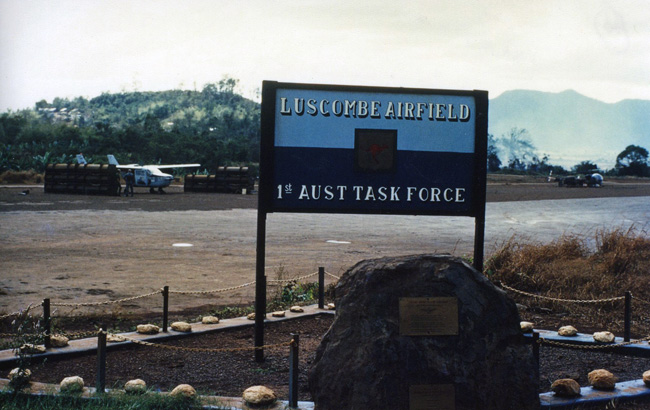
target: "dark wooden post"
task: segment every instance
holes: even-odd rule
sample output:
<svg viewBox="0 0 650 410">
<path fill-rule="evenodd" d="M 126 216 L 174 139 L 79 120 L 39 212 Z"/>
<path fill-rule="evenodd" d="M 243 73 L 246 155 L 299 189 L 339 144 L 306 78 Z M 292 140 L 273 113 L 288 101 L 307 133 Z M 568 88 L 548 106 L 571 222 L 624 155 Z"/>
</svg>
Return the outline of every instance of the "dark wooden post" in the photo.
<svg viewBox="0 0 650 410">
<path fill-rule="evenodd" d="M 106 325 L 102 325 L 102 326 L 98 333 L 97 350 L 97 368 L 96 391 L 99 395 L 105 393 L 106 373 L 106 348 L 107 340 Z"/>
<path fill-rule="evenodd" d="M 267 279 L 265 275 L 257 278 L 256 283 L 255 319 L 255 358 L 256 362 L 264 362 L 264 352 L 263 348 L 264 344 L 264 322 L 266 315 L 266 283 Z"/>
<path fill-rule="evenodd" d="M 45 298 L 42 303 L 43 309 L 43 324 L 44 340 L 44 344 L 47 349 L 51 347 L 50 335 L 51 337 L 51 313 L 50 298 Z"/>
<path fill-rule="evenodd" d="M 625 291 L 625 301 L 624 324 L 624 341 L 629 343 L 631 336 L 631 302 L 632 296 L 630 291 Z"/>
<path fill-rule="evenodd" d="M 535 362 L 536 367 L 537 377 L 539 380 L 540 358 L 540 352 L 539 333 L 537 332 L 533 332 L 533 354 L 536 364 Z"/>
<path fill-rule="evenodd" d="M 298 391 L 299 361 L 299 334 L 291 333 L 292 341 L 290 346 L 289 369 L 289 408 L 298 408 Z"/>
<path fill-rule="evenodd" d="M 325 283 L 324 285 L 325 277 L 324 279 L 325 274 L 324 267 L 319 267 L 318 272 L 319 281 L 318 306 L 319 309 L 324 309 L 324 293 Z"/>
<path fill-rule="evenodd" d="M 262 347 L 264 344 L 264 322 L 266 314 L 266 288 L 267 284 L 265 272 L 265 249 L 266 227 L 266 213 L 262 201 L 263 193 L 260 185 L 258 210 L 257 231 L 256 258 L 256 272 L 255 295 L 255 338 L 254 342 L 255 350 L 255 358 L 256 362 L 264 362 L 264 352 Z"/>
<path fill-rule="evenodd" d="M 169 286 L 164 286 L 162 294 L 163 294 L 163 319 L 162 330 L 163 332 L 167 332 L 168 325 L 168 321 L 169 299 Z"/>
</svg>

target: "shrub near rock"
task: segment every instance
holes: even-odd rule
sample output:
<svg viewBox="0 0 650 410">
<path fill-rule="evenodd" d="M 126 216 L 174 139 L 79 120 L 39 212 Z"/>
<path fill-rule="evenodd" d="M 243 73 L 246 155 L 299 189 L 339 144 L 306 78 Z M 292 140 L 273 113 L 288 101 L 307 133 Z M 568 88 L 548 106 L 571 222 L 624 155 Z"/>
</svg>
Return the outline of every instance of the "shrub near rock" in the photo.
<svg viewBox="0 0 650 410">
<path fill-rule="evenodd" d="M 20 368 L 13 368 L 8 375 L 9 383 L 10 387 L 16 390 L 19 390 L 25 387 L 30 383 L 31 377 L 31 370 L 26 368 L 22 369 Z"/>
<path fill-rule="evenodd" d="M 8 378 L 9 380 L 13 380 L 16 378 L 22 378 L 28 380 L 31 378 L 31 370 L 29 369 L 25 369 L 15 368 L 10 371 Z"/>
</svg>

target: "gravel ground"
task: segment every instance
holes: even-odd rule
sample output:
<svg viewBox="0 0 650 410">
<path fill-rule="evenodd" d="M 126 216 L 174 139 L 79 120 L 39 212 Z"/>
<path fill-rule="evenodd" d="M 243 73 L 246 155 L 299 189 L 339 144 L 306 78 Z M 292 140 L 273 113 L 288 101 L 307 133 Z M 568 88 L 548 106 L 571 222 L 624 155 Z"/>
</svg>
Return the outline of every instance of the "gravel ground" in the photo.
<svg viewBox="0 0 650 410">
<path fill-rule="evenodd" d="M 141 346 L 129 346 L 117 351 L 110 351 L 107 356 L 107 386 L 120 388 L 128 379 L 139 378 L 145 380 L 150 388 L 169 391 L 180 383 L 189 383 L 201 393 L 229 397 L 239 397 L 246 387 L 261 384 L 270 387 L 283 399 L 288 399 L 288 382 L 289 378 L 288 347 L 266 349 L 264 363 L 255 362 L 252 351 L 215 353 L 192 353 Z M 644 371 L 650 369 L 650 360 L 628 357 L 594 351 L 554 348 L 540 349 L 540 392 L 550 391 L 550 384 L 558 378 L 574 378 L 583 386 L 588 386 L 587 373 L 598 368 L 608 369 L 621 381 L 639 379 Z M 321 315 L 315 318 L 271 323 L 266 326 L 265 344 L 279 344 L 289 342 L 291 333 L 300 333 L 299 370 L 299 400 L 311 400 L 307 382 L 307 373 L 312 363 L 317 346 L 333 320 L 332 316 Z M 34 381 L 57 384 L 66 376 L 79 375 L 90 385 L 94 385 L 96 378 L 96 359 L 94 354 L 71 359 L 46 361 L 43 365 L 31 366 Z M 251 348 L 255 334 L 252 327 L 192 337 L 164 343 L 172 346 L 214 348 Z M 650 403 L 619 404 L 615 407 L 601 406 L 596 408 L 650 409 Z M 555 318 L 549 317 L 548 325 Z M 579 329 L 581 324 L 574 322 Z"/>
<path fill-rule="evenodd" d="M 59 269 L 51 278 L 62 290 L 79 289 L 71 293 L 73 299 L 85 294 L 110 299 L 139 293 L 130 289 L 118 291 L 114 286 L 136 279 L 143 266 L 154 272 L 176 263 L 183 266 L 185 276 L 191 277 L 193 263 L 174 254 L 165 258 L 155 253 L 150 254 L 154 259 L 149 261 L 121 262 L 120 258 L 128 253 L 124 245 L 124 238 L 118 234 L 108 242 L 115 245 L 114 250 L 93 247 L 94 242 L 111 234 L 110 226 L 120 222 L 101 219 L 104 211 L 132 212 L 146 218 L 148 213 L 157 217 L 168 211 L 219 211 L 233 210 L 233 224 L 237 219 L 237 209 L 255 209 L 257 201 L 256 195 L 183 194 L 179 188 L 172 187 L 167 195 L 153 195 L 137 190 L 135 198 L 121 198 L 44 194 L 41 187 L 0 187 L 0 223 L 27 215 L 35 220 L 48 212 L 84 211 L 94 213 L 96 221 L 106 224 L 106 232 L 92 226 L 78 228 L 78 232 L 65 231 L 64 227 L 50 226 L 36 236 L 4 231 L 3 235 L 19 238 L 20 248 L 6 242 L 0 243 L 0 269 L 22 281 L 20 300 L 31 301 L 42 289 L 45 277 L 51 266 L 68 263 L 71 270 Z M 190 383 L 203 392 L 238 397 L 247 386 L 264 383 L 278 391 L 281 397 L 286 398 L 288 378 L 287 349 L 268 352 L 264 364 L 255 363 L 250 352 L 213 355 L 195 355 L 138 347 L 108 353 L 108 385 L 139 377 L 164 391 L 180 383 Z M 552 380 L 567 376 L 576 378 L 584 387 L 587 373 L 596 368 L 608 368 L 622 381 L 640 378 L 643 371 L 650 369 L 648 360 L 575 350 L 543 348 L 540 366 L 540 391 L 549 391 Z M 488 202 L 598 197 L 650 196 L 650 182 L 609 182 L 601 189 L 573 188 L 558 188 L 555 184 L 526 183 L 506 178 L 488 184 Z M 292 332 L 301 333 L 301 401 L 310 399 L 305 378 L 315 350 L 331 319 L 322 318 L 267 326 L 266 343 L 284 343 Z M 96 361 L 94 355 L 62 361 L 48 361 L 44 366 L 35 369 L 34 380 L 57 383 L 65 376 L 80 374 L 88 383 L 93 384 Z M 185 346 L 229 347 L 252 346 L 253 328 L 179 340 L 173 343 Z M 102 283 L 84 283 L 74 274 L 74 265 L 89 268 L 88 256 L 98 252 L 100 260 L 112 258 L 108 271 L 111 277 Z M 128 306 L 120 310 L 93 312 L 78 312 L 77 324 L 80 329 L 97 324 L 102 314 L 111 319 L 126 317 L 136 306 Z M 242 283 L 250 272 L 238 277 L 237 270 L 245 263 L 249 272 L 250 255 L 243 255 L 239 261 L 235 250 L 225 249 L 220 256 L 232 263 L 225 270 L 236 284 Z M 30 271 L 37 275 L 32 281 L 25 280 L 9 263 L 9 258 L 26 256 Z M 156 244 L 149 240 L 145 242 L 129 242 L 136 253 L 147 254 Z M 547 317 L 543 328 L 551 329 L 560 325 L 560 318 Z M 11 296 L 15 289 L 7 289 L 6 277 L 0 280 L 0 293 Z M 614 408 L 637 409 L 650 409 L 649 405 L 637 403 L 632 405 L 618 405 Z M 91 248 L 66 247 L 66 241 L 75 241 Z M 166 241 L 183 240 L 185 232 L 179 227 L 178 238 L 160 238 Z M 371 243 L 368 252 L 381 253 L 383 249 Z M 587 317 L 583 323 L 572 322 L 580 330 L 589 326 Z M 240 294 L 230 301 L 246 301 L 250 295 Z M 356 262 L 364 255 L 351 253 L 346 256 Z M 205 229 L 195 225 L 185 228 L 188 232 Z M 248 247 L 247 238 L 233 238 Z M 134 289 L 141 291 L 144 285 L 136 282 Z M 218 244 L 219 236 L 213 233 L 212 241 Z M 198 249 L 193 256 L 199 259 L 203 256 Z M 36 249 L 34 254 L 29 253 L 30 246 Z M 30 190 L 29 194 L 20 195 L 26 189 Z M 144 277 L 145 282 L 151 282 L 151 277 Z M 65 248 L 63 253 L 57 252 L 57 248 Z"/>
</svg>

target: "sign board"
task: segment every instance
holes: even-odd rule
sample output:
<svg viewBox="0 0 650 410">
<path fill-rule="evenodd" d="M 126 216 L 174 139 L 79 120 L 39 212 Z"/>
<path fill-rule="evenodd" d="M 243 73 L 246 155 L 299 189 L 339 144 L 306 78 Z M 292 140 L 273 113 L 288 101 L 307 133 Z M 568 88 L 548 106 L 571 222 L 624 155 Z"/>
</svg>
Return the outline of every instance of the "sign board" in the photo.
<svg viewBox="0 0 650 410">
<path fill-rule="evenodd" d="M 409 298 L 400 298 L 399 303 L 399 334 L 405 336 L 439 336 L 458 335 L 458 301 L 456 297 L 411 297 Z"/>
<path fill-rule="evenodd" d="M 409 389 L 409 410 L 455 410 L 455 388 L 453 384 L 447 384 L 445 385 L 412 385 Z"/>
<path fill-rule="evenodd" d="M 263 82 L 260 206 L 267 212 L 293 212 L 457 215 L 476 216 L 484 208 L 487 126 L 487 93 L 482 91 L 461 91 L 294 84 Z"/>
<path fill-rule="evenodd" d="M 486 91 L 465 91 L 283 83 L 264 80 L 262 90 L 260 173 L 257 238 L 255 325 L 256 361 L 263 361 L 263 331 L 266 306 L 265 243 L 267 213 L 279 212 L 438 215 L 470 216 L 475 218 L 474 267 L 482 271 L 485 216 L 485 181 L 486 177 L 488 96 Z"/>
</svg>

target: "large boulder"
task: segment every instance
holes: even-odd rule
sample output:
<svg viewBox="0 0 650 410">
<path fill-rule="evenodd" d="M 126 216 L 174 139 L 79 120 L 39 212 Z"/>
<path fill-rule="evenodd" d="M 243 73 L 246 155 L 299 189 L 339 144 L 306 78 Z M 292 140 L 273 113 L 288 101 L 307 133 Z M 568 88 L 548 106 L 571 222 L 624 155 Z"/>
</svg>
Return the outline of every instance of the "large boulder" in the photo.
<svg viewBox="0 0 650 410">
<path fill-rule="evenodd" d="M 445 256 L 421 255 L 362 261 L 345 273 L 336 287 L 336 318 L 317 350 L 314 364 L 309 375 L 309 386 L 318 410 L 367 409 L 410 409 L 427 402 L 448 402 L 448 407 L 458 409 L 526 410 L 539 408 L 538 379 L 531 347 L 525 345 L 520 327 L 520 319 L 514 302 L 482 275 L 460 259 Z M 454 319 L 444 319 L 442 335 L 414 335 L 419 325 L 426 329 L 427 302 L 444 300 L 447 305 L 443 314 Z M 421 312 L 411 315 L 400 311 L 400 300 L 412 302 L 415 298 L 428 298 Z M 411 328 L 400 330 L 400 320 L 420 323 Z M 448 303 L 449 299 L 457 306 L 457 319 Z M 456 334 L 450 329 L 457 322 Z"/>
</svg>

